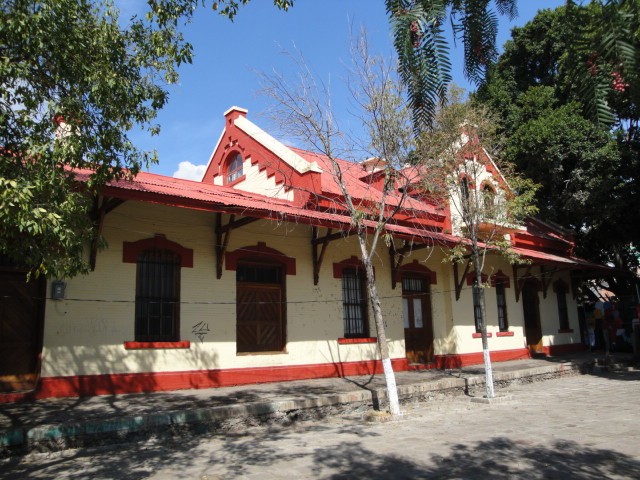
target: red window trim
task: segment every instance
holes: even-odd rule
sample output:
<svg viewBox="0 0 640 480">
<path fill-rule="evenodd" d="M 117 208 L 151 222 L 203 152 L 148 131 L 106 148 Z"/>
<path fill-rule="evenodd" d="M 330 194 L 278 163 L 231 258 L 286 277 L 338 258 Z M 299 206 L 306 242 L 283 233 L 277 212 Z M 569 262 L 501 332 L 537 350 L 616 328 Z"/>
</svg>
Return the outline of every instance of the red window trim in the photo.
<svg viewBox="0 0 640 480">
<path fill-rule="evenodd" d="M 343 275 L 343 269 L 348 268 L 355 268 L 361 271 L 366 275 L 364 263 L 356 256 L 351 256 L 351 257 L 340 262 L 333 263 L 333 278 L 337 279 L 341 279 Z M 375 267 L 374 269 L 374 276 L 375 274 Z"/>
<path fill-rule="evenodd" d="M 514 332 L 512 331 L 506 331 L 504 332 L 496 332 L 496 337 L 507 337 L 514 336 Z"/>
<path fill-rule="evenodd" d="M 244 172 L 244 163 L 245 159 L 243 155 L 238 151 L 234 150 L 227 155 L 224 161 L 223 174 L 223 184 L 226 186 L 231 186 L 238 183 L 246 177 L 246 175 Z M 241 161 L 240 167 L 232 171 L 229 171 L 230 164 L 239 156 Z M 243 174 L 236 178 L 229 182 L 229 176 L 235 173 L 241 169 Z"/>
<path fill-rule="evenodd" d="M 265 242 L 259 242 L 254 246 L 245 246 L 230 252 L 226 252 L 225 257 L 225 267 L 227 271 L 236 271 L 238 262 L 243 260 L 260 259 L 279 263 L 283 265 L 286 275 L 296 275 L 296 259 L 292 257 L 287 256 L 278 250 L 268 247 Z"/>
<path fill-rule="evenodd" d="M 411 263 L 405 264 L 398 268 L 395 278 L 397 282 L 401 282 L 403 275 L 412 273 L 421 275 L 427 277 L 431 285 L 437 284 L 437 276 L 436 272 L 431 270 L 427 267 L 420 264 L 416 259 Z"/>
<path fill-rule="evenodd" d="M 482 338 L 482 334 L 480 333 L 473 333 L 472 336 L 472 338 Z M 487 332 L 487 338 L 491 338 L 492 337 L 492 333 L 491 332 Z"/>
<path fill-rule="evenodd" d="M 338 344 L 342 345 L 347 344 L 362 344 L 377 343 L 377 338 L 375 337 L 362 337 L 360 338 L 338 338 Z"/>
<path fill-rule="evenodd" d="M 126 350 L 151 349 L 190 349 L 190 341 L 159 342 L 149 342 L 129 341 L 125 341 L 124 346 Z"/>
<path fill-rule="evenodd" d="M 231 182 L 225 184 L 225 186 L 230 187 L 231 187 L 245 180 L 246 178 L 246 174 L 244 174 L 242 175 Z"/>
<path fill-rule="evenodd" d="M 142 239 L 134 242 L 123 241 L 123 263 L 137 263 L 139 254 L 144 250 L 153 249 L 162 249 L 174 252 L 180 256 L 181 267 L 186 268 L 193 268 L 193 250 L 186 248 L 175 242 L 169 240 L 163 235 L 157 233 L 154 237 Z"/>
</svg>

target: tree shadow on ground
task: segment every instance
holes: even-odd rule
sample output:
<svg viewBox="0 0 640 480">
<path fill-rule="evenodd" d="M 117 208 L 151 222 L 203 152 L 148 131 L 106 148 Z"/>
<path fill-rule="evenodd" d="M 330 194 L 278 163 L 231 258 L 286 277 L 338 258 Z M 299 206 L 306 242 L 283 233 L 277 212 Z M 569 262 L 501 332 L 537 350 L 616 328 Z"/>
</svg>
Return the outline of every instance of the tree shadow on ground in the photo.
<svg viewBox="0 0 640 480">
<path fill-rule="evenodd" d="M 640 460 L 612 450 L 597 449 L 573 442 L 558 440 L 551 444 L 541 445 L 525 441 L 514 441 L 505 436 L 477 442 L 459 442 L 450 446 L 447 455 L 428 454 L 429 442 L 417 446 L 411 439 L 404 445 L 385 445 L 385 435 L 378 429 L 370 428 L 357 419 L 338 426 L 314 422 L 298 424 L 288 428 L 241 428 L 235 433 L 208 436 L 178 435 L 141 443 L 115 447 L 84 449 L 57 454 L 36 463 L 14 458 L 2 464 L 3 478 L 9 480 L 27 478 L 92 478 L 141 480 L 153 477 L 160 473 L 176 479 L 207 478 L 231 478 L 290 474 L 295 478 L 340 479 L 366 478 L 371 480 L 396 479 L 558 479 L 599 480 L 603 478 L 637 478 L 640 467 Z"/>
<path fill-rule="evenodd" d="M 365 448 L 358 442 L 342 442 L 329 449 L 319 449 L 315 454 L 313 471 L 316 478 L 339 479 L 366 478 L 370 480 L 395 479 L 511 479 L 515 478 L 599 480 L 603 478 L 637 478 L 640 467 L 640 461 L 626 455 L 608 450 L 588 448 L 573 442 L 558 441 L 548 447 L 511 441 L 507 438 L 496 438 L 473 444 L 456 444 L 451 447 L 451 453 L 446 456 L 427 455 L 422 459 L 380 454 Z"/>
</svg>

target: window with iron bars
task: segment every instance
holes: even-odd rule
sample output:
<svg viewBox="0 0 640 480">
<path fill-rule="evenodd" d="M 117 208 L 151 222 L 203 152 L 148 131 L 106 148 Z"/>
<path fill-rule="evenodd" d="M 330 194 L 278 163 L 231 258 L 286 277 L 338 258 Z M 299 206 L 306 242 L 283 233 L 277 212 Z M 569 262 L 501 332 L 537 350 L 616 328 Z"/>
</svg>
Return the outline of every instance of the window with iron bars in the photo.
<svg viewBox="0 0 640 480">
<path fill-rule="evenodd" d="M 180 274 L 181 264 L 180 255 L 172 251 L 161 249 L 149 249 L 141 252 L 138 257 L 137 264 L 135 318 L 135 340 L 143 342 L 162 341 L 179 341 L 180 285 Z"/>
<path fill-rule="evenodd" d="M 472 290 L 473 292 L 474 321 L 475 325 L 476 333 L 481 333 L 482 314 L 481 307 L 481 303 L 482 287 L 474 286 Z"/>
<path fill-rule="evenodd" d="M 498 281 L 495 286 L 496 291 L 496 295 L 498 318 L 499 332 L 507 332 L 509 328 L 508 321 L 506 299 L 505 286 L 504 282 Z"/>
<path fill-rule="evenodd" d="M 569 330 L 569 322 L 568 309 L 566 295 L 567 291 L 565 286 L 560 284 L 561 285 L 556 285 L 556 293 L 558 310 L 559 322 L 559 326 L 560 330 Z"/>
<path fill-rule="evenodd" d="M 364 288 L 364 277 L 361 269 L 353 268 L 345 268 L 342 273 L 343 314 L 344 318 L 344 336 L 347 338 L 357 338 L 368 337 L 367 302 L 367 297 Z"/>
</svg>

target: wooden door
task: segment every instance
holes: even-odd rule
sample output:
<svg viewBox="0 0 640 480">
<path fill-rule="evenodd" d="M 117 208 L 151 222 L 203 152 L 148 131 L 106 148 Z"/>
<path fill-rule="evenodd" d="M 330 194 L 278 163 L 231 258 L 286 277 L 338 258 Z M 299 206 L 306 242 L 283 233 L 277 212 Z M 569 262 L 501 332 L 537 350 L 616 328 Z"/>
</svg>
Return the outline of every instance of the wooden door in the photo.
<svg viewBox="0 0 640 480">
<path fill-rule="evenodd" d="M 43 279 L 26 281 L 26 273 L 22 271 L 0 271 L 0 392 L 8 392 L 24 390 L 34 388 L 37 376 L 38 358 L 41 351 L 41 341 L 44 301 L 44 291 L 45 287 Z"/>
<path fill-rule="evenodd" d="M 281 351 L 284 347 L 284 334 L 285 330 L 284 319 L 284 295 L 283 286 L 281 282 L 282 276 L 280 267 L 254 265 L 238 266 L 237 277 L 236 320 L 236 332 L 237 352 L 242 353 L 274 351 Z"/>
<path fill-rule="evenodd" d="M 406 353 L 409 363 L 427 363 L 433 361 L 433 330 L 431 314 L 431 306 L 429 284 L 426 278 L 412 277 L 403 277 L 402 281 L 403 289 L 403 315 Z"/>
<path fill-rule="evenodd" d="M 526 281 L 523 286 L 522 293 L 522 299 L 524 319 L 525 333 L 528 348 L 531 354 L 536 354 L 543 353 L 542 338 L 539 309 L 539 301 L 538 288 L 534 281 Z"/>
</svg>

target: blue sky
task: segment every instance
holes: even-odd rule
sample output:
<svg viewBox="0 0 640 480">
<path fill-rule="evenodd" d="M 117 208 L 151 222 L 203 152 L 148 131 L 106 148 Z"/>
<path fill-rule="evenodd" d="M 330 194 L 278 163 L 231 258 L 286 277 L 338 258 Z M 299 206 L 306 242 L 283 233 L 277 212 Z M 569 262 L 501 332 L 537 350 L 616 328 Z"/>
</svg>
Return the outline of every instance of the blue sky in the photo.
<svg viewBox="0 0 640 480">
<path fill-rule="evenodd" d="M 278 138 L 278 133 L 270 128 L 267 118 L 260 116 L 269 105 L 269 100 L 259 95 L 258 72 L 278 71 L 290 75 L 292 64 L 282 52 L 298 49 L 319 78 L 332 84 L 333 103 L 339 115 L 347 115 L 348 93 L 341 83 L 345 73 L 344 65 L 349 59 L 348 49 L 350 30 L 358 31 L 361 25 L 367 29 L 372 52 L 390 56 L 394 53 L 383 0 L 297 0 L 289 12 L 282 12 L 275 8 L 270 0 L 253 0 L 242 8 L 233 23 L 212 11 L 210 5 L 197 11 L 192 23 L 184 29 L 185 35 L 194 46 L 195 56 L 193 64 L 182 67 L 179 85 L 170 86 L 170 101 L 157 118 L 163 129 L 157 137 L 134 134 L 133 138 L 140 148 L 158 151 L 160 163 L 151 167 L 150 171 L 166 175 L 175 175 L 182 161 L 179 176 L 198 179 L 203 167 L 207 162 L 223 128 L 223 112 L 234 105 L 249 109 L 248 118 Z M 501 20 L 498 42 L 500 46 L 508 39 L 511 27 L 522 25 L 531 19 L 539 9 L 556 7 L 564 4 L 564 0 L 519 0 L 519 16 L 513 21 Z M 451 50 L 455 83 L 469 90 L 475 89 L 464 78 L 462 71 L 462 49 L 458 47 Z M 126 16 L 143 6 L 142 0 L 120 0 L 118 4 Z"/>
</svg>

